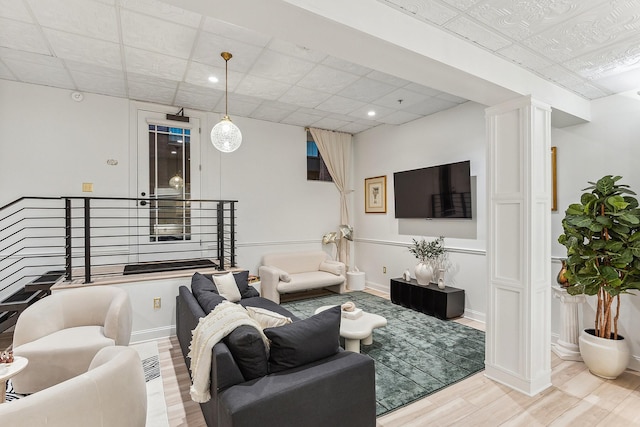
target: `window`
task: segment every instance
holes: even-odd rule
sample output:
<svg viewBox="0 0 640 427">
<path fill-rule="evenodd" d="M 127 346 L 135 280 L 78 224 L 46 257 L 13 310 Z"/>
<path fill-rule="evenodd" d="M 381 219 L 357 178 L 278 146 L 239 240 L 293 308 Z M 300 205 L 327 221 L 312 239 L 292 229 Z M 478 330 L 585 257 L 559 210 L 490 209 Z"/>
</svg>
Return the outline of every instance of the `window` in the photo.
<svg viewBox="0 0 640 427">
<path fill-rule="evenodd" d="M 333 182 L 330 174 L 324 162 L 310 131 L 307 131 L 307 180 L 313 180 Z"/>
</svg>

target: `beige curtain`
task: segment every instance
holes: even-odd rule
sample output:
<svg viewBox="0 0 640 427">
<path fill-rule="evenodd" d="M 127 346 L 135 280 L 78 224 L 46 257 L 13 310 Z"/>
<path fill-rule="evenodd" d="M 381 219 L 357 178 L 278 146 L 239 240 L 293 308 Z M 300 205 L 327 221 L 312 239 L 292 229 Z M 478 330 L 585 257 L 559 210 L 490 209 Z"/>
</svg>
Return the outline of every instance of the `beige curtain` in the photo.
<svg viewBox="0 0 640 427">
<path fill-rule="evenodd" d="M 346 133 L 310 128 L 311 134 L 327 167 L 335 185 L 340 193 L 341 201 L 341 209 L 340 216 L 341 224 L 350 224 L 350 220 L 347 199 L 347 195 L 353 191 L 349 187 L 349 179 L 351 166 L 352 144 L 352 135 Z M 350 253 L 348 241 L 341 237 L 339 247 L 339 254 L 338 259 L 346 264 L 349 269 Z"/>
</svg>

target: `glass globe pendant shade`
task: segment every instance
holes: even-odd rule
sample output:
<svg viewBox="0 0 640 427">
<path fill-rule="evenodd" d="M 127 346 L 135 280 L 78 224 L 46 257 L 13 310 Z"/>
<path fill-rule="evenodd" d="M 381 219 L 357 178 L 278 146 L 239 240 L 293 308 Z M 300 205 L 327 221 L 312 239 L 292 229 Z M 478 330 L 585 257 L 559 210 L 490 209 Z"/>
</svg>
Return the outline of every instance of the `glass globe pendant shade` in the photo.
<svg viewBox="0 0 640 427">
<path fill-rule="evenodd" d="M 180 175 L 176 174 L 176 175 L 172 177 L 169 181 L 169 185 L 175 189 L 177 190 L 183 188 L 184 184 L 183 178 Z"/>
<path fill-rule="evenodd" d="M 229 153 L 238 149 L 242 141 L 242 135 L 240 130 L 236 125 L 232 123 L 228 116 L 225 115 L 220 122 L 213 127 L 211 133 L 211 140 L 214 147 L 220 151 Z"/>
</svg>

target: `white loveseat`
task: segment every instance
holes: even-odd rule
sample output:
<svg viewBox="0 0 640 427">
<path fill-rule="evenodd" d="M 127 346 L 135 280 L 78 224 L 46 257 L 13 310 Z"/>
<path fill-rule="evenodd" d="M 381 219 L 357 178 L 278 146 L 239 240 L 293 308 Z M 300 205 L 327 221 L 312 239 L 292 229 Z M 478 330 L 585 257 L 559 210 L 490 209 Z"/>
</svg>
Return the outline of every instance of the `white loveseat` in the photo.
<svg viewBox="0 0 640 427">
<path fill-rule="evenodd" d="M 281 294 L 320 288 L 326 288 L 338 293 L 346 292 L 345 266 L 342 262 L 331 260 L 328 254 L 322 251 L 308 251 L 304 252 L 284 253 L 271 253 L 263 256 L 262 264 L 259 268 L 261 295 L 279 304 Z"/>
</svg>

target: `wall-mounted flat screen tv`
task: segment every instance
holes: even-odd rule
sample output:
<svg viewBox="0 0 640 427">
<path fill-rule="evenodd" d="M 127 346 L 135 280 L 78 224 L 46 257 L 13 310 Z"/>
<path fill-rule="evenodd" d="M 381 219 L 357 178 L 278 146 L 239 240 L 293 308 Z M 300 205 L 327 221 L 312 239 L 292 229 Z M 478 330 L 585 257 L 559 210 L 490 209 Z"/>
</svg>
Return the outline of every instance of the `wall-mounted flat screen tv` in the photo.
<svg viewBox="0 0 640 427">
<path fill-rule="evenodd" d="M 406 171 L 394 172 L 395 218 L 472 218 L 471 195 L 470 160 L 454 163 L 441 165 Z"/>
</svg>

